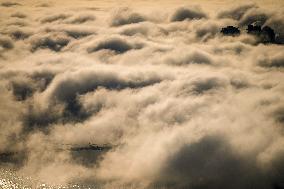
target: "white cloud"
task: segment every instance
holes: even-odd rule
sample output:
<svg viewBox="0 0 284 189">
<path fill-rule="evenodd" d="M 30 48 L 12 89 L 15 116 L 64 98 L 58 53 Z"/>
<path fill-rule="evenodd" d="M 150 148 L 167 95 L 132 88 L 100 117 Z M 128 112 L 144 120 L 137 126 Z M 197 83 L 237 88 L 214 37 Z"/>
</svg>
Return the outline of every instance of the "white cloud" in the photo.
<svg viewBox="0 0 284 189">
<path fill-rule="evenodd" d="M 7 21 L 2 21 L 6 28 L 1 28 L 0 47 L 0 126 L 0 165 L 6 166 L 2 154 L 13 152 L 14 157 L 10 159 L 9 166 L 14 165 L 21 174 L 32 175 L 48 182 L 56 184 L 102 184 L 104 188 L 130 187 L 145 188 L 210 188 L 272 188 L 281 187 L 284 173 L 283 162 L 284 158 L 283 139 L 283 61 L 283 25 L 281 11 L 269 9 L 255 4 L 245 4 L 224 10 L 217 10 L 214 16 L 208 7 L 181 6 L 175 10 L 171 8 L 161 9 L 156 13 L 139 6 L 128 8 L 111 9 L 90 7 L 82 2 L 83 9 L 71 3 L 66 6 L 59 6 L 60 2 L 54 2 L 52 7 L 43 7 L 22 5 L 23 9 L 19 13 L 17 4 L 4 4 Z M 245 33 L 246 25 L 255 22 L 270 26 L 275 30 L 277 44 L 259 44 L 255 36 Z M 237 37 L 221 36 L 220 29 L 228 25 L 240 27 L 241 35 Z M 80 147 L 88 147 L 89 143 L 111 147 L 98 151 L 85 149 L 80 151 Z"/>
</svg>

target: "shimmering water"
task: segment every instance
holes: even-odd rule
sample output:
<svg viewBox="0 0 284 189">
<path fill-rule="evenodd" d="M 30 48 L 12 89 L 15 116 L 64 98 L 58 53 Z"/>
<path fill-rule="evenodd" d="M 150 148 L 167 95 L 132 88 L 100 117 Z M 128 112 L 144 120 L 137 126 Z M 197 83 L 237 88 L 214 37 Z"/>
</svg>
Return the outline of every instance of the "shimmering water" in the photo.
<svg viewBox="0 0 284 189">
<path fill-rule="evenodd" d="M 94 186 L 86 186 L 81 184 L 59 185 L 49 185 L 43 182 L 34 179 L 30 177 L 26 177 L 18 175 L 15 171 L 7 169 L 0 169 L 0 188 L 3 189 L 98 189 L 102 187 Z"/>
<path fill-rule="evenodd" d="M 0 189 L 134 189 L 141 188 L 137 186 L 139 185 L 114 185 L 106 185 L 100 184 L 102 185 L 94 184 L 76 184 L 58 185 L 54 185 L 48 184 L 42 181 L 37 180 L 31 177 L 20 175 L 15 171 L 10 169 L 4 169 L 0 167 Z M 172 189 L 172 187 L 158 186 L 153 186 L 155 187 L 151 187 L 151 189 Z"/>
</svg>

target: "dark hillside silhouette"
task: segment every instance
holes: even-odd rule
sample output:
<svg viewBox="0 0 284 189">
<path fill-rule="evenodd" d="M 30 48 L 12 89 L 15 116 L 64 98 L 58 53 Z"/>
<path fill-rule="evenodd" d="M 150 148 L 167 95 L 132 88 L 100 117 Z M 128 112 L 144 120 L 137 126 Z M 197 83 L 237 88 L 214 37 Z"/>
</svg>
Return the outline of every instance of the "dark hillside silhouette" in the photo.
<svg viewBox="0 0 284 189">
<path fill-rule="evenodd" d="M 224 35 L 231 36 L 236 36 L 240 35 L 240 30 L 236 27 L 232 26 L 228 26 L 226 27 L 221 29 L 221 33 Z"/>
</svg>

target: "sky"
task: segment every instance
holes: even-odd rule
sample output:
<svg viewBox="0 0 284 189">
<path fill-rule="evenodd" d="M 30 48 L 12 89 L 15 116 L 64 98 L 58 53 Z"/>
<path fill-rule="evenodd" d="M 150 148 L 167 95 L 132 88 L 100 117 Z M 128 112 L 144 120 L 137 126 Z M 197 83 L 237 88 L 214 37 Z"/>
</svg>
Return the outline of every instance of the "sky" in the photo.
<svg viewBox="0 0 284 189">
<path fill-rule="evenodd" d="M 144 189 L 160 188 L 173 189 L 187 188 L 192 189 L 254 188 L 265 189 L 284 188 L 284 82 L 283 68 L 284 64 L 284 11 L 284 1 L 280 0 L 239 1 L 210 0 L 111 1 L 90 0 L 52 1 L 18 0 L 11 1 L 0 0 L 0 169 L 12 169 L 17 175 L 30 176 L 36 180 L 48 183 L 50 186 L 80 184 L 93 188 L 99 185 L 103 189 L 131 188 Z M 268 26 L 275 32 L 275 41 L 271 43 L 264 43 L 263 34 L 248 34 L 246 29 L 249 24 L 255 24 L 261 27 Z M 240 35 L 224 35 L 219 31 L 226 26 L 239 27 Z M 90 144 L 100 146 L 102 150 L 90 148 Z M 0 186 L 5 187 L 1 181 Z"/>
</svg>

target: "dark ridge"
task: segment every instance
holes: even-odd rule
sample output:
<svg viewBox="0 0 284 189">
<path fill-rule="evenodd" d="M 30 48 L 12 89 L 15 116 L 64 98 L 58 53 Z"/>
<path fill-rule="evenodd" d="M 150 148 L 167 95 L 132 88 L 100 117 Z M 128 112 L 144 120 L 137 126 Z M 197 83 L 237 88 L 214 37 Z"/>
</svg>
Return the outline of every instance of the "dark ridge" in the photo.
<svg viewBox="0 0 284 189">
<path fill-rule="evenodd" d="M 85 150 L 96 151 L 107 151 L 112 149 L 113 147 L 110 145 L 106 144 L 100 145 L 94 144 L 90 144 L 86 146 L 75 147 L 71 147 L 70 150 L 73 151 L 81 151 Z"/>
<path fill-rule="evenodd" d="M 249 24 L 247 27 L 246 32 L 247 30 L 247 34 L 255 36 L 257 38 L 257 42 L 260 43 L 269 44 L 267 43 L 276 44 L 281 44 L 281 42 L 277 41 L 276 38 L 277 36 L 272 28 L 268 26 L 263 26 L 253 24 Z M 239 36 L 241 33 L 240 29 L 236 27 L 232 26 L 229 26 L 222 28 L 220 32 L 221 33 L 226 36 Z"/>
<path fill-rule="evenodd" d="M 256 34 L 257 35 L 261 33 L 261 26 L 257 25 L 255 25 L 249 24 L 247 27 L 247 33 L 250 34 Z"/>
<path fill-rule="evenodd" d="M 236 27 L 232 26 L 228 26 L 226 27 L 225 27 L 221 29 L 221 33 L 224 35 L 231 36 L 239 36 L 240 34 L 240 30 Z"/>
<path fill-rule="evenodd" d="M 70 149 L 66 148 L 71 152 L 72 157 L 75 162 L 84 166 L 91 166 L 95 164 L 99 159 L 100 161 L 101 156 L 113 148 L 114 146 L 107 144 L 100 145 L 96 144 L 89 144 L 89 145 L 77 147 L 71 147 Z"/>
<path fill-rule="evenodd" d="M 275 40 L 275 35 L 276 37 L 274 30 L 268 26 L 266 26 L 262 28 L 262 39 L 264 43 L 273 43 L 277 42 Z"/>
<path fill-rule="evenodd" d="M 261 43 L 276 43 L 275 37 L 276 37 L 274 30 L 270 27 L 269 26 L 265 26 L 261 28 L 261 26 L 257 25 L 249 24 L 247 27 L 247 33 L 253 35 L 257 37 Z"/>
</svg>

